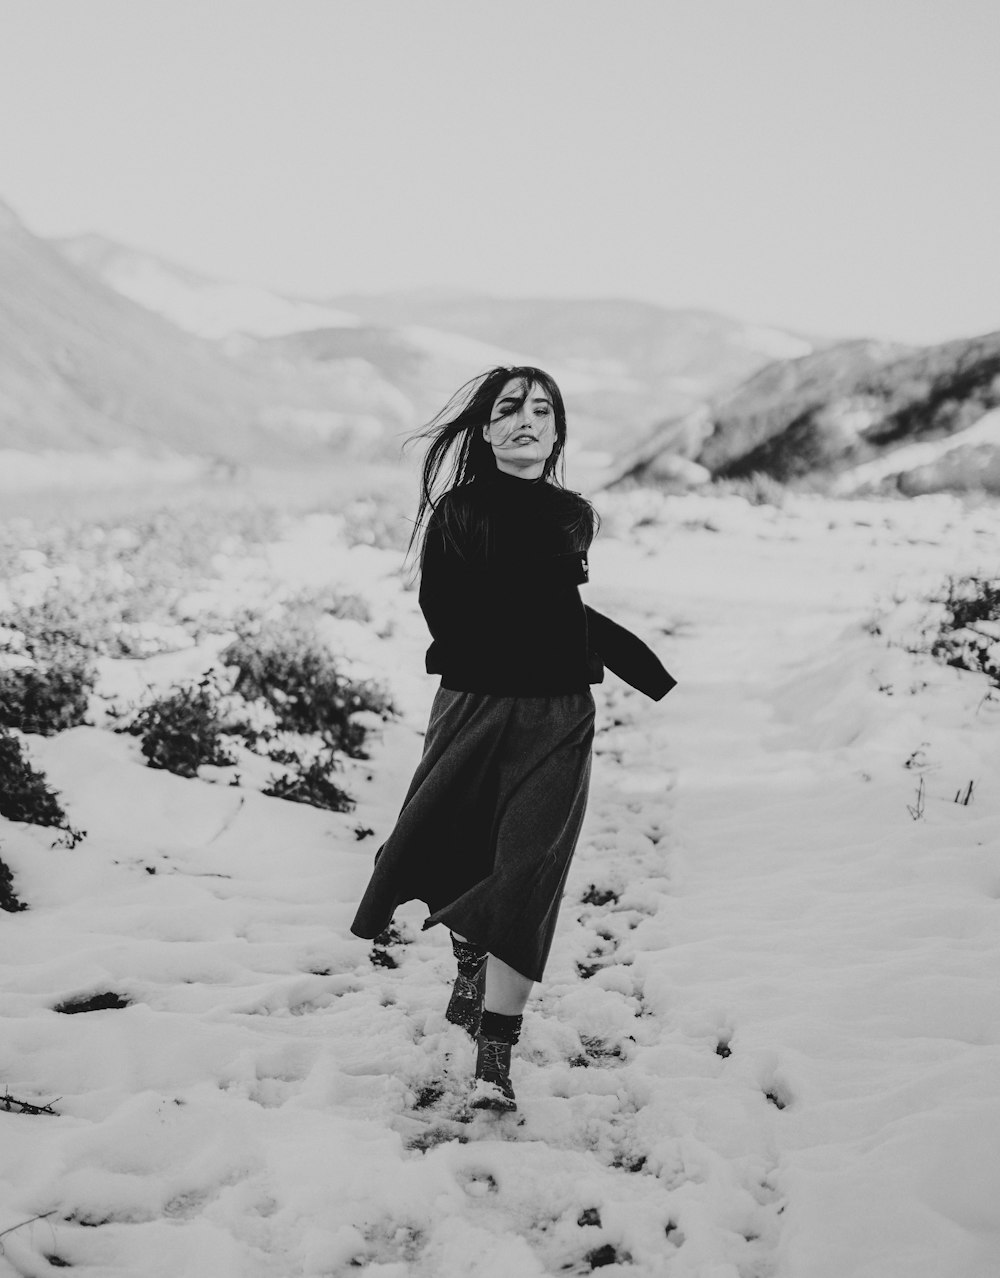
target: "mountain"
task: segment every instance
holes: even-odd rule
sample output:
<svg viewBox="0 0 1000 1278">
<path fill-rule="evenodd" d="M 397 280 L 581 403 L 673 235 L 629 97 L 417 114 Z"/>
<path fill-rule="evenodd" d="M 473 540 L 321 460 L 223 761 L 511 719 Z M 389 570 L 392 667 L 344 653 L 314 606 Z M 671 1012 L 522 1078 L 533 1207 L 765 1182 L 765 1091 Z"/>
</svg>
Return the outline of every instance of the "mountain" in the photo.
<svg viewBox="0 0 1000 1278">
<path fill-rule="evenodd" d="M 56 245 L 30 233 L 9 207 L 0 203 L 0 448 L 28 453 L 56 450 L 75 454 L 125 449 L 151 454 L 176 453 L 241 461 L 278 461 L 320 455 L 376 456 L 386 448 L 386 430 L 410 424 L 413 410 L 359 360 L 311 377 L 287 361 L 255 359 L 188 331 L 124 295 Z"/>
<path fill-rule="evenodd" d="M 626 300 L 502 299 L 479 295 L 425 291 L 303 300 L 236 285 L 175 266 L 161 258 L 91 235 L 56 242 L 72 261 L 187 330 L 218 338 L 225 351 L 250 368 L 271 367 L 329 395 L 337 385 L 351 388 L 353 410 L 384 424 L 386 452 L 398 445 L 400 435 L 429 419 L 461 384 L 492 364 L 531 363 L 545 366 L 562 386 L 571 415 L 571 449 L 607 459 L 633 444 L 666 415 L 689 410 L 710 395 L 724 391 L 777 356 L 806 353 L 814 345 L 803 337 L 696 310 L 674 310 Z"/>
<path fill-rule="evenodd" d="M 824 344 L 701 310 L 675 310 L 622 299 L 523 299 L 431 291 L 305 299 L 212 278 L 93 234 L 47 242 L 27 232 L 10 209 L 0 204 L 0 447 L 27 450 L 161 450 L 238 460 L 321 457 L 398 459 L 401 438 L 433 415 L 458 386 L 491 364 L 530 363 L 545 366 L 563 386 L 571 419 L 570 454 L 574 467 L 595 473 L 659 475 L 679 483 L 765 473 L 781 480 L 810 480 L 842 493 L 873 486 L 907 492 L 985 485 L 999 491 L 1000 332 L 921 349 L 863 340 Z"/>
<path fill-rule="evenodd" d="M 855 340 L 839 343 L 801 357 L 776 361 L 764 367 L 729 394 L 716 400 L 712 406 L 711 429 L 698 454 L 698 461 L 713 471 L 718 471 L 785 431 L 796 419 L 839 396 L 849 395 L 863 378 L 888 363 L 913 353 L 913 348 L 866 340 Z"/>
<path fill-rule="evenodd" d="M 688 411 L 706 399 L 726 391 L 775 358 L 807 354 L 815 344 L 803 336 L 742 322 L 704 310 L 674 309 L 623 299 L 514 299 L 419 291 L 378 296 L 344 295 L 330 300 L 370 324 L 459 334 L 512 352 L 517 360 L 545 366 L 559 380 L 588 434 L 590 424 L 610 426 L 613 433 L 594 431 L 594 442 L 617 452 L 667 416 Z"/>
<path fill-rule="evenodd" d="M 244 374 L 215 350 L 115 292 L 91 275 L 75 268 L 54 246 L 28 232 L 7 205 L 0 205 L 0 446 L 35 451 L 45 448 L 84 450 L 126 446 L 188 448 L 206 444 L 228 454 L 241 455 L 256 434 L 255 398 Z"/>
<path fill-rule="evenodd" d="M 790 368 L 765 370 L 714 410 L 712 431 L 697 458 L 718 477 L 737 477 L 762 472 L 784 481 L 813 477 L 834 477 L 837 492 L 875 483 L 905 491 L 914 483 L 937 483 L 943 487 L 978 487 L 991 470 L 994 429 L 976 430 L 977 423 L 1000 404 L 1000 332 L 941 344 L 884 360 L 876 350 L 853 351 L 850 361 L 826 368 L 826 376 L 813 376 L 815 365 L 803 375 L 802 360 Z M 928 471 L 920 481 L 905 478 L 915 465 L 930 465 L 932 456 L 937 480 Z M 967 465 L 958 449 L 968 446 L 976 464 Z M 909 451 L 919 445 L 933 445 L 915 454 Z"/>
</svg>

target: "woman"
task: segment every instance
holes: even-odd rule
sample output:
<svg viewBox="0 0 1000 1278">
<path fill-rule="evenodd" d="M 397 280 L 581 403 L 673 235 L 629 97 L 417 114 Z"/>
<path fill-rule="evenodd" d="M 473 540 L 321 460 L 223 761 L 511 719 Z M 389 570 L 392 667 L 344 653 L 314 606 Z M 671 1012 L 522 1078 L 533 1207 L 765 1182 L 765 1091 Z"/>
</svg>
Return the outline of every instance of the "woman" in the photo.
<svg viewBox="0 0 1000 1278">
<path fill-rule="evenodd" d="M 581 603 L 578 587 L 588 579 L 587 553 L 599 522 L 591 504 L 555 476 L 567 438 L 562 394 L 551 377 L 533 366 L 495 368 L 466 385 L 418 437 L 430 440 L 423 468 L 420 503 L 410 549 L 423 528 L 419 601 L 433 640 L 427 652 L 426 671 L 441 675 L 419 764 L 392 833 L 376 854 L 375 868 L 351 928 L 359 937 L 377 937 L 402 901 L 421 898 L 431 910 L 423 928 L 442 922 L 450 929 L 458 970 L 445 1016 L 478 1041 L 473 1107 L 516 1109 L 509 1073 L 511 1048 L 519 1039 L 523 1010 L 533 983 L 542 979 L 587 801 L 595 709 L 590 684 L 602 681 L 605 664 L 657 700 L 675 683 L 641 640 Z M 451 466 L 442 496 L 433 495 L 449 453 Z"/>
</svg>

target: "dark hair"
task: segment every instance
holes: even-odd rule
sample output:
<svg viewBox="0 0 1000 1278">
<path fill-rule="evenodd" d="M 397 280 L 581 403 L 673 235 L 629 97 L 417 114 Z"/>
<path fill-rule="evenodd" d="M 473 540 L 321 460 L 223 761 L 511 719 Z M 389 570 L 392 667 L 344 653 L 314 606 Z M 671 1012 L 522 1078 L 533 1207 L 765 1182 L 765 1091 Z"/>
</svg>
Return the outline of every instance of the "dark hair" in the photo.
<svg viewBox="0 0 1000 1278">
<path fill-rule="evenodd" d="M 545 462 L 540 482 L 547 483 L 565 495 L 566 530 L 575 549 L 587 550 L 599 524 L 599 517 L 588 499 L 565 488 L 565 467 L 563 455 L 567 430 L 565 405 L 558 385 L 548 373 L 534 366 L 497 366 L 466 382 L 430 422 L 407 439 L 406 446 L 422 439 L 430 439 L 422 466 L 419 505 L 407 553 L 420 541 L 421 557 L 428 521 L 432 512 L 440 517 L 442 532 L 461 555 L 467 553 L 467 546 L 485 547 L 487 543 L 487 515 L 480 504 L 440 501 L 445 494 L 483 481 L 498 470 L 492 448 L 481 432 L 490 419 L 492 408 L 503 386 L 513 379 L 520 379 L 525 398 L 533 385 L 541 386 L 552 402 L 556 438 L 552 452 Z"/>
</svg>

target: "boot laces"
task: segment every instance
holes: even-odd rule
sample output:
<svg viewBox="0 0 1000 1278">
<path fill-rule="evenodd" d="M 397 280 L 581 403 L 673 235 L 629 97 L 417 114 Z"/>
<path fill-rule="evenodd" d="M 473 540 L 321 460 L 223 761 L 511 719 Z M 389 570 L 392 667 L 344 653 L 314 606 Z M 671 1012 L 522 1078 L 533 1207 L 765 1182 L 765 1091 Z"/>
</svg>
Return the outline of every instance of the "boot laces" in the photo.
<svg viewBox="0 0 1000 1278">
<path fill-rule="evenodd" d="M 505 1055 L 510 1045 L 500 1041 L 488 1039 L 482 1039 L 482 1073 L 484 1078 L 501 1083 L 506 1082 L 508 1075 Z"/>
<path fill-rule="evenodd" d="M 465 976 L 460 973 L 455 978 L 453 988 L 454 996 L 465 1001 L 478 1002 L 479 998 L 479 991 L 474 979 Z"/>
</svg>

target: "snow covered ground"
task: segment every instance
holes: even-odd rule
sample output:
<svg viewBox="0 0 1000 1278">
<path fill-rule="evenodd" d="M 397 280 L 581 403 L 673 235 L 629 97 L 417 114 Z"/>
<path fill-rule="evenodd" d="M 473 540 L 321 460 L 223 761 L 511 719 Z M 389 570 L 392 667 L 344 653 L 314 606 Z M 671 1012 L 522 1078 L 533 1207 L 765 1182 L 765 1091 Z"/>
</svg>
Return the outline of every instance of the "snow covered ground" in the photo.
<svg viewBox="0 0 1000 1278">
<path fill-rule="evenodd" d="M 983 679 L 912 653 L 928 596 L 948 574 L 1000 568 L 1000 513 L 936 497 L 896 503 L 793 500 L 782 510 L 708 497 L 664 498 L 642 493 L 604 499 L 605 529 L 592 554 L 588 600 L 645 635 L 680 682 L 664 702 L 651 703 L 610 676 L 600 688 L 592 798 L 546 979 L 530 1001 L 513 1071 L 521 1118 L 447 1119 L 472 1070 L 472 1045 L 442 1018 L 453 966 L 443 928 L 421 934 L 419 902 L 398 912 L 401 941 L 378 954 L 347 931 L 376 847 L 391 826 L 419 752 L 434 681 L 421 673 L 425 636 L 413 593 L 399 589 L 398 556 L 365 547 L 338 551 L 336 520 L 303 519 L 255 570 L 292 584 L 334 581 L 367 594 L 380 638 L 343 629 L 343 650 L 390 682 L 404 714 L 344 776 L 358 809 L 341 816 L 266 797 L 217 768 L 192 781 L 144 768 L 135 740 L 85 726 L 30 744 L 86 841 L 53 849 L 51 831 L 0 821 L 0 850 L 30 911 L 0 916 L 0 1081 L 15 1097 L 53 1106 L 57 1115 L 0 1113 L 0 1275 L 41 1275 L 68 1266 L 83 1274 L 157 1278 L 278 1278 L 363 1272 L 375 1278 L 503 1278 L 587 1271 L 682 1278 L 992 1278 L 1000 1269 L 1000 702 Z M 199 674 L 219 645 L 102 666 L 105 690 Z M 127 1006 L 67 1016 L 55 1005 L 109 991 Z M 972 803 L 953 802 L 972 779 Z"/>
</svg>

